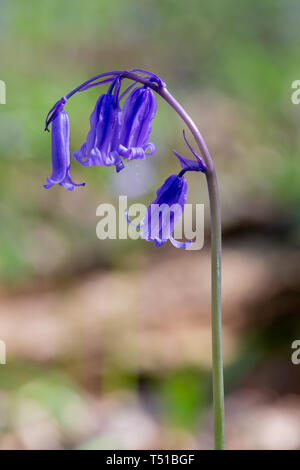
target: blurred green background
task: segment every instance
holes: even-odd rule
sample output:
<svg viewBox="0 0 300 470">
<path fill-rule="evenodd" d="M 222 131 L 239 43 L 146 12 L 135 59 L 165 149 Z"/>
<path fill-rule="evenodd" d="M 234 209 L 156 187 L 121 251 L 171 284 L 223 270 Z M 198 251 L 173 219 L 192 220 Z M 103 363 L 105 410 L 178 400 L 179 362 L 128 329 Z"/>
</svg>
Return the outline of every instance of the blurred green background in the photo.
<svg viewBox="0 0 300 470">
<path fill-rule="evenodd" d="M 166 245 L 159 249 L 141 240 L 99 240 L 96 236 L 96 207 L 103 202 L 117 203 L 118 194 L 129 194 L 129 202 L 150 202 L 161 183 L 178 165 L 171 153 L 172 147 L 188 156 L 182 137 L 182 122 L 159 98 L 151 139 L 158 147 L 155 155 L 139 165 L 130 165 L 117 177 L 111 168 L 84 168 L 72 161 L 72 178 L 77 182 L 86 181 L 87 186 L 70 193 L 59 186 L 46 190 L 42 187 L 51 171 L 50 135 L 43 132 L 46 113 L 59 98 L 93 75 L 115 69 L 145 68 L 161 76 L 198 125 L 213 156 L 218 173 L 222 200 L 224 244 L 223 290 L 227 439 L 228 449 L 300 449 L 300 366 L 291 364 L 292 342 L 300 337 L 299 305 L 300 267 L 299 245 L 300 235 L 300 194 L 299 137 L 300 107 L 291 103 L 291 83 L 299 78 L 299 39 L 300 3 L 295 0 L 212 0 L 206 1 L 72 0 L 44 2 L 36 0 L 0 0 L 0 77 L 7 85 L 6 105 L 0 105 L 0 339 L 7 343 L 7 365 L 0 365 L 0 449 L 191 449 L 212 447 L 212 410 L 210 332 L 209 218 L 205 180 L 197 174 L 188 175 L 188 201 L 206 204 L 206 242 L 203 250 L 185 252 Z M 101 90 L 95 88 L 75 96 L 66 107 L 71 119 L 71 151 L 79 149 L 89 128 L 89 116 Z"/>
</svg>

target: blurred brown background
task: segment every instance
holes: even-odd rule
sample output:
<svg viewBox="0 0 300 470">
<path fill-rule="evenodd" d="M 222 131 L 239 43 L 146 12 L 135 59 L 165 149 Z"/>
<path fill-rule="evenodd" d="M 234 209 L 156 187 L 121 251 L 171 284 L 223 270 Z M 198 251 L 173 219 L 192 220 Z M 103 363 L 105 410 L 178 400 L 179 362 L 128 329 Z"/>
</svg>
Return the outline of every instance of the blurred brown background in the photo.
<svg viewBox="0 0 300 470">
<path fill-rule="evenodd" d="M 56 100 L 92 75 L 113 69 L 145 68 L 161 76 L 199 126 L 214 159 L 219 177 L 222 202 L 224 243 L 223 288 L 227 447 L 234 449 L 300 449 L 300 366 L 291 364 L 292 342 L 300 337 L 299 305 L 300 263 L 299 251 L 300 229 L 299 205 L 300 197 L 299 137 L 300 107 L 291 103 L 291 83 L 299 78 L 299 33 L 300 5 L 298 1 L 246 0 L 203 1 L 74 0 L 43 2 L 32 0 L 0 0 L 0 77 L 7 85 L 7 105 L 0 105 L 0 278 L 0 339 L 7 344 L 7 365 L 0 365 L 0 449 L 191 449 L 212 447 L 209 216 L 205 179 L 197 174 L 188 175 L 190 202 L 206 204 L 206 242 L 203 250 L 187 252 L 175 249 L 169 244 L 159 249 L 144 241 L 96 239 L 96 207 L 102 202 L 117 203 L 118 194 L 129 194 L 129 202 L 150 202 L 161 183 L 178 165 L 171 153 L 172 147 L 188 156 L 182 137 L 182 122 L 160 99 L 151 137 L 158 150 L 154 156 L 137 167 L 128 165 L 118 177 L 111 168 L 84 168 L 72 161 L 72 176 L 76 182 L 86 181 L 87 186 L 71 193 L 58 186 L 46 191 L 42 186 L 50 172 L 50 137 L 43 130 L 45 116 Z M 67 106 L 71 122 L 71 151 L 77 150 L 85 139 L 93 106 L 102 89 L 92 89 L 73 98 Z"/>
</svg>

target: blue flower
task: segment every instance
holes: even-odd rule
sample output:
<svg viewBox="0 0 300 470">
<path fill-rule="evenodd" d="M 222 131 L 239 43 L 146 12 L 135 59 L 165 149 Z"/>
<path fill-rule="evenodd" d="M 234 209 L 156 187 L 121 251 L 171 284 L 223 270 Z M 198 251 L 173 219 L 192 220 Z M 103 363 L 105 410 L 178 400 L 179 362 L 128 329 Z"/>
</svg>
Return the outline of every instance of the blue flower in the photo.
<svg viewBox="0 0 300 470">
<path fill-rule="evenodd" d="M 84 166 L 104 165 L 109 166 L 115 165 L 118 172 L 124 167 L 118 151 L 120 131 L 120 108 L 115 96 L 112 93 L 112 86 L 108 93 L 101 95 L 98 99 L 95 107 L 90 117 L 90 130 L 87 136 L 86 141 L 82 146 L 80 150 L 74 152 L 73 157 Z"/>
<path fill-rule="evenodd" d="M 184 176 L 179 176 L 174 174 L 167 178 L 163 185 L 157 191 L 157 197 L 149 206 L 146 215 L 141 222 L 136 228 L 141 230 L 141 237 L 147 241 L 154 241 L 156 246 L 162 246 L 169 239 L 174 246 L 178 248 L 184 249 L 191 245 L 192 241 L 184 242 L 180 242 L 174 239 L 172 235 L 174 229 L 183 213 L 187 198 L 187 182 Z M 126 211 L 126 217 L 129 224 L 134 225 L 130 220 Z"/>
<path fill-rule="evenodd" d="M 152 91 L 146 86 L 140 87 L 131 92 L 125 102 L 122 111 L 119 104 L 119 94 L 121 82 L 120 77 L 117 77 L 109 88 L 108 93 L 100 96 L 90 118 L 90 130 L 87 136 L 86 141 L 78 151 L 74 152 L 73 157 L 84 166 L 104 165 L 109 166 L 115 165 L 118 173 L 124 166 L 121 156 L 129 160 L 136 159 L 143 159 L 148 155 L 152 155 L 155 150 L 154 144 L 148 142 L 151 130 L 151 122 L 155 115 L 157 105 Z"/>
<path fill-rule="evenodd" d="M 174 229 L 181 217 L 183 213 L 187 198 L 187 182 L 184 176 L 171 175 L 157 191 L 157 197 L 150 205 L 148 209 L 147 214 L 140 224 L 141 228 L 141 234 L 142 238 L 148 241 L 154 241 L 156 246 L 163 246 L 169 238 L 174 247 L 185 249 L 193 242 L 179 242 L 174 239 L 172 235 Z"/>
<path fill-rule="evenodd" d="M 149 143 L 148 141 L 151 131 L 151 123 L 155 115 L 157 108 L 156 100 L 153 93 L 150 88 L 143 86 L 133 90 L 126 100 L 123 107 L 121 115 L 121 121 L 120 144 L 118 148 L 120 155 L 129 160 L 138 159 L 143 159 L 148 155 L 152 155 L 155 151 L 155 147 L 153 143 Z"/>
<path fill-rule="evenodd" d="M 45 130 L 49 131 L 49 126 L 52 122 L 52 153 L 53 171 L 51 177 L 47 179 L 48 184 L 44 187 L 48 188 L 57 183 L 71 190 L 77 185 L 70 179 L 69 121 L 64 109 L 67 100 L 76 93 L 104 83 L 111 83 L 107 93 L 100 96 L 90 117 L 90 129 L 81 148 L 73 153 L 74 159 L 84 166 L 102 165 L 107 166 L 115 166 L 117 173 L 124 168 L 123 157 L 128 160 L 143 159 L 148 155 L 152 155 L 155 151 L 155 145 L 148 142 L 151 131 L 151 122 L 155 115 L 157 107 L 154 95 L 149 87 L 145 85 L 132 91 L 138 82 L 134 81 L 119 97 L 122 81 L 128 73 L 135 72 L 144 74 L 147 80 L 159 88 L 164 86 L 164 82 L 157 76 L 142 70 L 105 73 L 88 80 L 57 101 L 46 116 Z M 131 91 L 122 110 L 120 106 L 120 100 Z"/>
<path fill-rule="evenodd" d="M 43 186 L 48 189 L 55 184 L 59 184 L 69 190 L 73 190 L 75 186 L 84 186 L 86 183 L 78 184 L 73 182 L 70 176 L 70 149 L 69 145 L 70 129 L 68 114 L 63 109 L 63 103 L 58 102 L 52 110 L 54 112 L 46 122 L 46 130 L 52 121 L 51 133 L 52 143 L 52 174 L 50 178 L 47 178 L 48 184 Z"/>
<path fill-rule="evenodd" d="M 191 151 L 197 160 L 190 160 L 182 156 L 174 150 L 173 152 L 180 162 L 182 169 L 178 175 L 171 175 L 157 191 L 157 198 L 148 206 L 147 214 L 136 228 L 141 230 L 141 237 L 148 241 L 154 241 L 156 246 L 163 246 L 169 238 L 173 245 L 177 248 L 185 249 L 191 245 L 193 241 L 182 242 L 178 241 L 173 238 L 172 234 L 177 224 L 183 213 L 187 198 L 187 182 L 183 174 L 189 171 L 198 171 L 205 172 L 207 168 L 200 156 L 194 150 L 189 144 L 183 131 L 184 140 Z M 130 220 L 126 211 L 126 217 L 129 224 L 134 225 Z"/>
</svg>

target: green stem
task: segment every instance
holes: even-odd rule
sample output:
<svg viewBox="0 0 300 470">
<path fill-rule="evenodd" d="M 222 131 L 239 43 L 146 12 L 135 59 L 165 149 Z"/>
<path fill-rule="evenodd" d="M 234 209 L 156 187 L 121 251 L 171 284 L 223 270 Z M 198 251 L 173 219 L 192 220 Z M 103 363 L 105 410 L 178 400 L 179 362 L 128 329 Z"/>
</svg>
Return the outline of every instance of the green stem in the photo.
<svg viewBox="0 0 300 470">
<path fill-rule="evenodd" d="M 222 346 L 222 325 L 221 302 L 221 216 L 218 186 L 215 171 L 206 175 L 210 202 L 211 224 L 211 282 L 212 304 L 212 352 L 213 374 L 213 392 L 214 414 L 214 433 L 215 449 L 224 449 L 224 394 L 223 371 Z"/>
<path fill-rule="evenodd" d="M 223 370 L 222 347 L 222 324 L 221 301 L 221 259 L 222 255 L 221 240 L 221 214 L 220 201 L 217 180 L 213 162 L 205 142 L 198 128 L 188 114 L 169 92 L 165 87 L 157 91 L 171 106 L 176 111 L 186 124 L 192 133 L 208 168 L 206 174 L 210 205 L 211 225 L 211 274 L 212 334 L 212 361 L 213 383 L 214 432 L 214 437 L 215 449 L 224 449 L 224 391 Z"/>
</svg>

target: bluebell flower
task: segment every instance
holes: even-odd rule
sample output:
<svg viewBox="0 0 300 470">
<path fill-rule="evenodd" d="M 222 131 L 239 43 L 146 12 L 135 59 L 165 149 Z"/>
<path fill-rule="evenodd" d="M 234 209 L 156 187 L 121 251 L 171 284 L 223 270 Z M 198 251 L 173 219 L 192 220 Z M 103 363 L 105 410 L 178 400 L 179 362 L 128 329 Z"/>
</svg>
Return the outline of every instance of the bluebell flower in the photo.
<svg viewBox="0 0 300 470">
<path fill-rule="evenodd" d="M 150 205 L 145 216 L 140 225 L 142 238 L 148 241 L 154 241 L 156 246 L 163 246 L 169 238 L 174 247 L 185 249 L 192 243 L 191 241 L 185 242 L 180 242 L 174 239 L 172 235 L 175 228 L 183 213 L 187 198 L 187 182 L 184 176 L 179 176 L 174 174 L 168 177 L 162 186 L 157 191 L 157 197 Z"/>
<path fill-rule="evenodd" d="M 148 142 L 151 131 L 151 123 L 155 115 L 157 108 L 156 100 L 153 93 L 150 88 L 143 86 L 133 90 L 127 98 L 124 104 L 121 115 L 121 121 L 120 144 L 118 148 L 119 154 L 123 157 L 129 160 L 138 159 L 143 159 L 148 155 L 152 155 L 155 151 L 155 144 Z"/>
<path fill-rule="evenodd" d="M 112 94 L 112 86 L 107 94 L 103 94 L 98 99 L 95 107 L 90 117 L 90 130 L 87 136 L 86 141 L 82 146 L 80 150 L 74 152 L 73 157 L 84 166 L 104 165 L 109 166 L 115 165 L 118 172 L 124 167 L 118 151 L 120 131 L 120 116 L 121 110 L 114 94 Z"/>
<path fill-rule="evenodd" d="M 138 159 L 143 159 L 148 155 L 152 155 L 155 150 L 154 144 L 148 142 L 151 130 L 151 122 L 155 115 L 157 106 L 154 95 L 149 87 L 145 85 L 132 91 L 137 82 L 132 83 L 119 97 L 122 81 L 129 72 L 136 72 L 145 74 L 148 80 L 157 87 L 162 87 L 165 83 L 158 77 L 143 70 L 134 70 L 101 74 L 85 82 L 57 101 L 48 113 L 46 120 L 45 130 L 49 131 L 49 125 L 53 122 L 53 149 L 52 153 L 53 167 L 53 174 L 48 180 L 47 188 L 58 182 L 69 189 L 73 189 L 75 185 L 71 180 L 69 174 L 70 165 L 69 152 L 69 120 L 64 113 L 64 106 L 69 98 L 76 93 L 104 83 L 111 83 L 107 93 L 100 96 L 90 117 L 90 129 L 81 148 L 73 153 L 73 157 L 84 166 L 102 165 L 107 166 L 115 166 L 117 173 L 124 168 L 123 157 L 129 160 Z M 126 100 L 123 109 L 120 108 L 120 100 L 131 91 Z M 61 165 L 68 165 L 65 173 Z M 61 173 L 64 173 L 61 180 Z M 98 78 L 102 80 L 96 82 Z"/>
<path fill-rule="evenodd" d="M 136 229 L 140 229 L 141 237 L 148 241 L 154 241 L 156 246 L 163 246 L 168 239 L 176 248 L 187 249 L 192 243 L 192 241 L 182 242 L 175 240 L 172 235 L 175 228 L 183 213 L 187 198 L 187 182 L 183 174 L 189 171 L 198 171 L 205 172 L 207 168 L 205 164 L 201 158 L 189 144 L 183 131 L 184 140 L 197 160 L 190 160 L 182 156 L 174 150 L 173 152 L 180 162 L 182 169 L 178 175 L 174 174 L 168 177 L 162 186 L 158 189 L 156 199 L 152 202 L 148 208 L 147 213 L 139 225 L 135 225 Z M 134 225 L 130 220 L 126 211 L 126 217 L 129 224 Z"/>
<path fill-rule="evenodd" d="M 47 179 L 48 184 L 43 186 L 48 189 L 55 184 L 59 184 L 69 190 L 73 190 L 75 186 L 84 186 L 86 183 L 78 184 L 73 182 L 70 176 L 70 149 L 69 145 L 70 131 L 69 118 L 67 113 L 63 109 L 63 104 L 60 104 L 53 108 L 53 113 L 46 123 L 46 130 L 52 121 L 51 133 L 52 143 L 52 173 L 51 177 Z"/>
<path fill-rule="evenodd" d="M 156 247 L 164 245 L 168 239 L 177 248 L 185 249 L 191 245 L 192 241 L 182 242 L 175 240 L 172 235 L 177 224 L 183 213 L 187 198 L 187 182 L 184 177 L 175 174 L 168 177 L 164 183 L 157 191 L 157 198 L 152 202 L 148 208 L 147 213 L 139 225 L 134 225 L 130 220 L 126 211 L 126 217 L 129 224 L 133 225 L 141 231 L 141 237 L 147 241 L 154 241 Z"/>
</svg>

